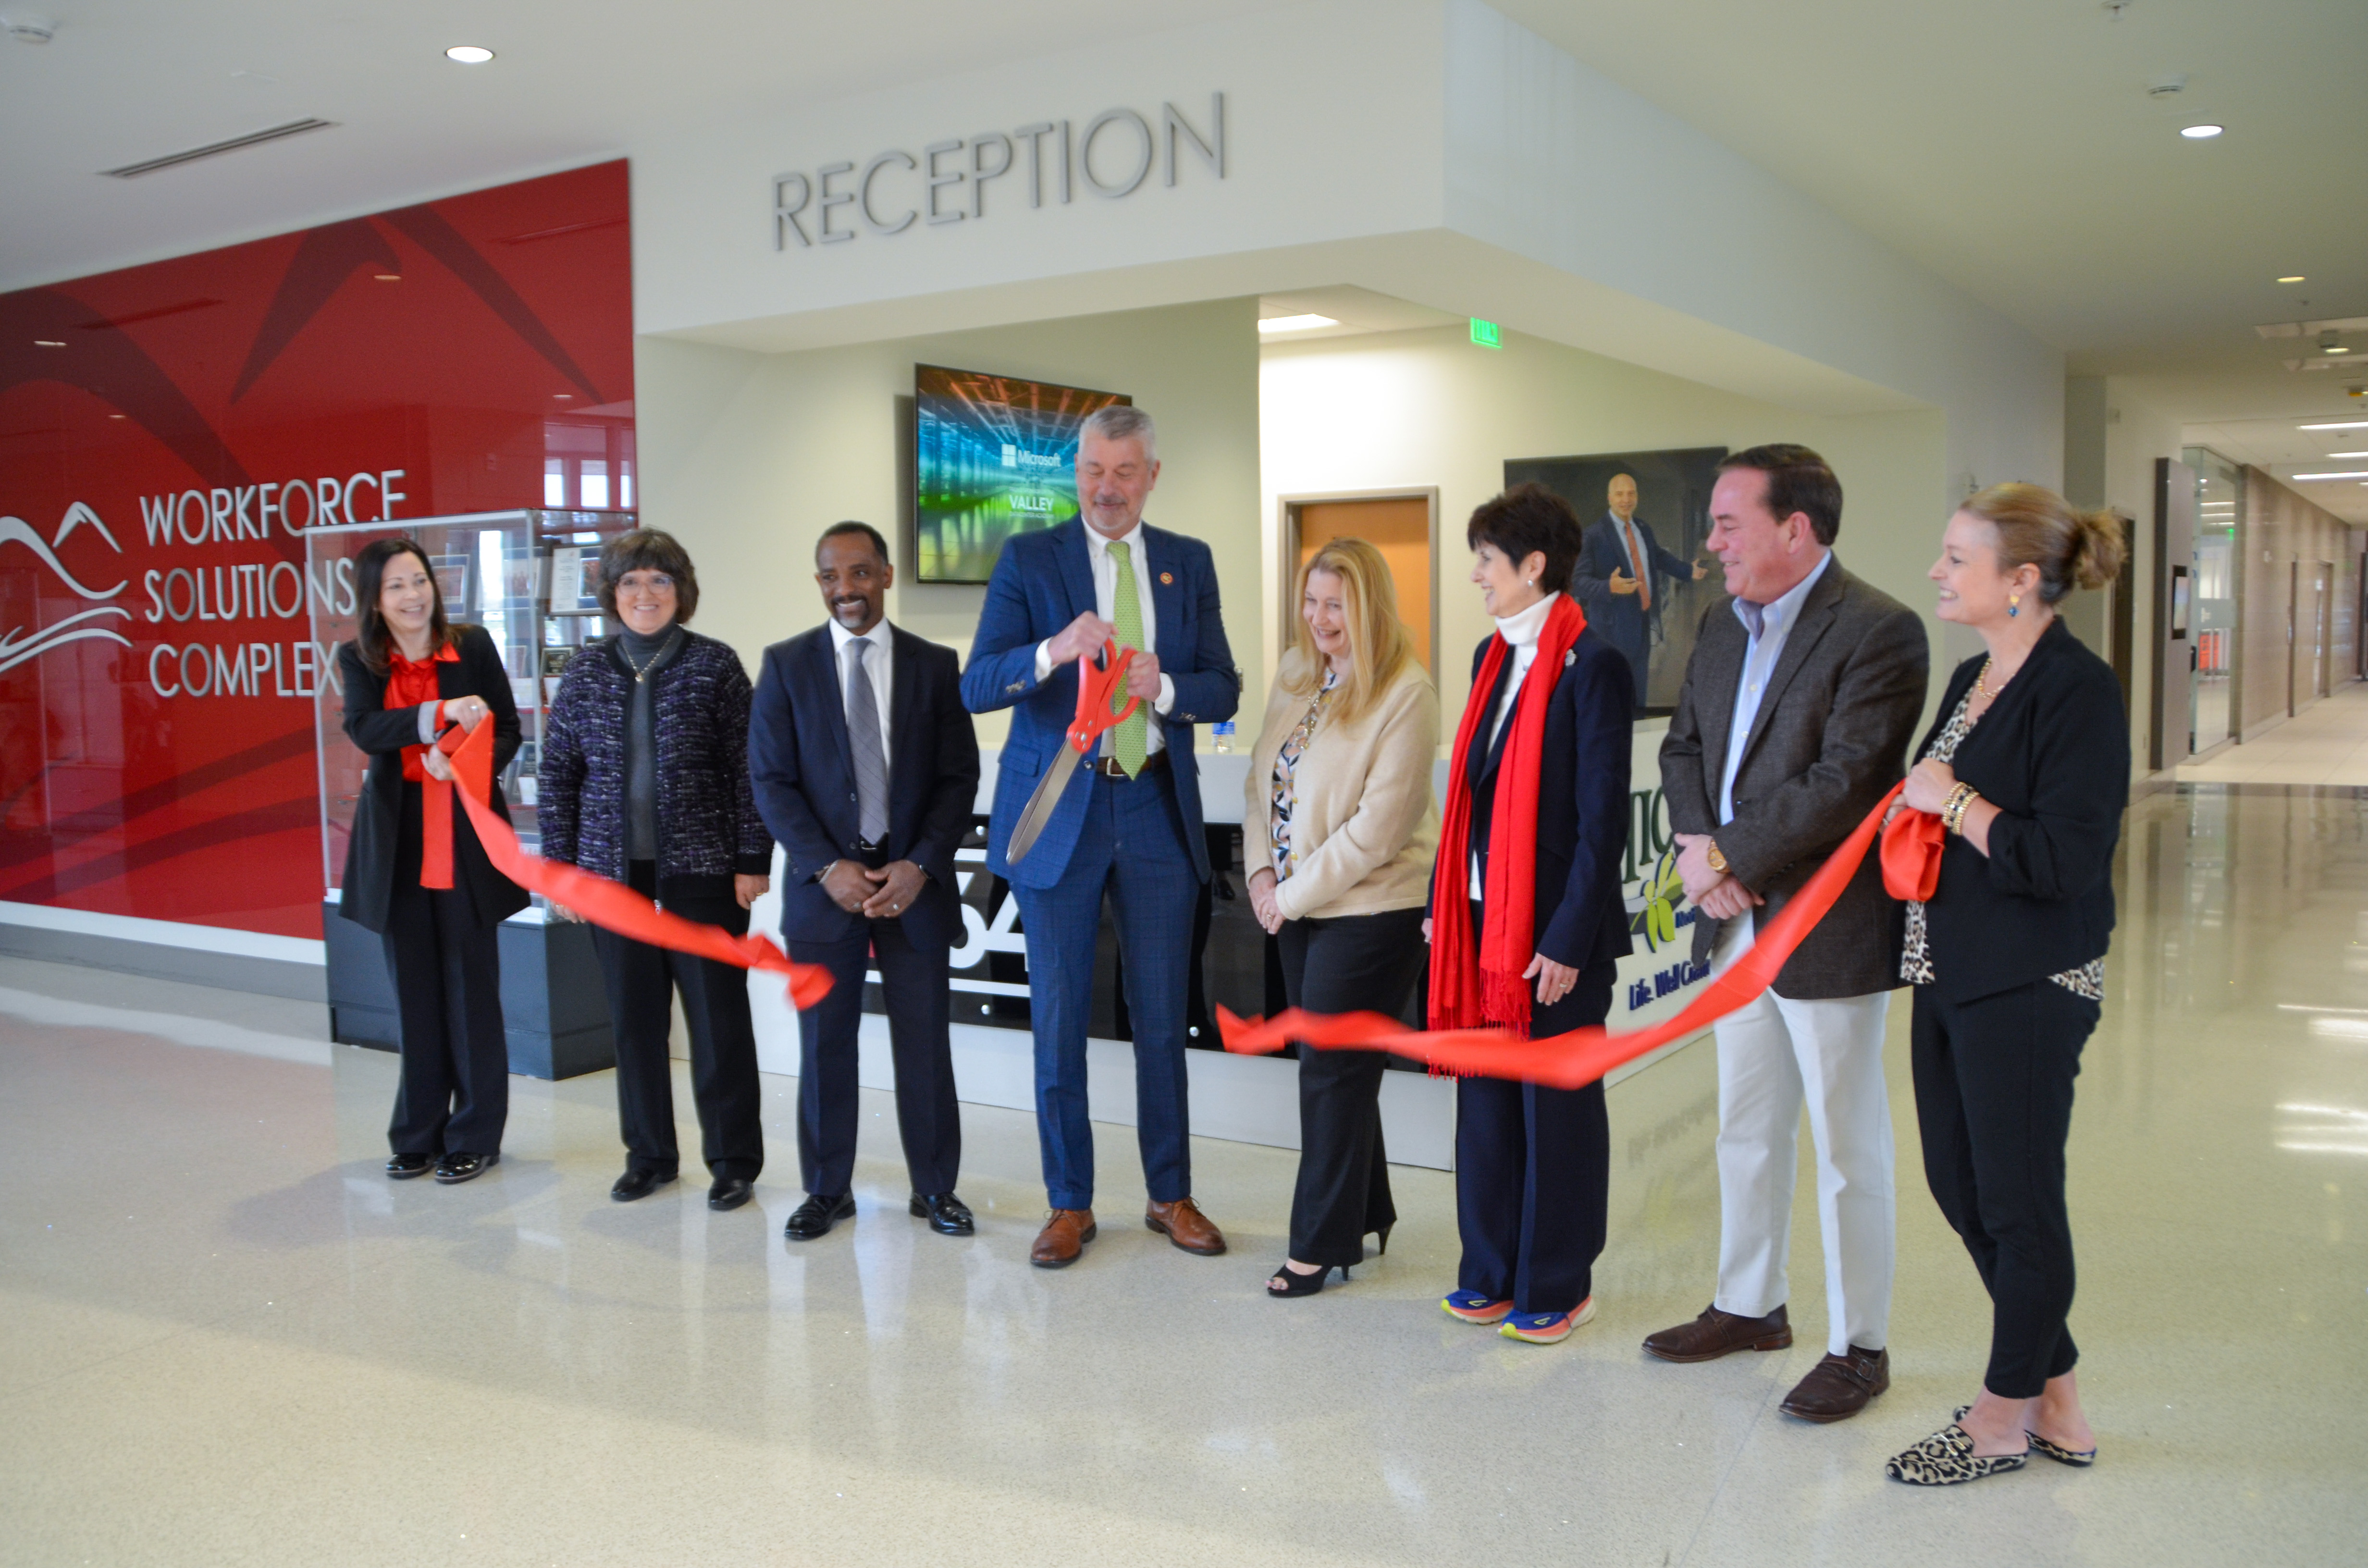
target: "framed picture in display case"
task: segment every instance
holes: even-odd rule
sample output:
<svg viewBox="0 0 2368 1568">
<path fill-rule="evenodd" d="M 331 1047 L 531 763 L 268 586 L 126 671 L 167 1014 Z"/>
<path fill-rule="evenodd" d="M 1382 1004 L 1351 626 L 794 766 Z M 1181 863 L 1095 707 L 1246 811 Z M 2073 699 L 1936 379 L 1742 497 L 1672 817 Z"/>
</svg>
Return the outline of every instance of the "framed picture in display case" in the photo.
<svg viewBox="0 0 2368 1568">
<path fill-rule="evenodd" d="M 448 619 L 464 617 L 469 611 L 468 588 L 471 575 L 469 557 L 464 554 L 441 554 L 431 557 L 431 562 Z"/>
</svg>

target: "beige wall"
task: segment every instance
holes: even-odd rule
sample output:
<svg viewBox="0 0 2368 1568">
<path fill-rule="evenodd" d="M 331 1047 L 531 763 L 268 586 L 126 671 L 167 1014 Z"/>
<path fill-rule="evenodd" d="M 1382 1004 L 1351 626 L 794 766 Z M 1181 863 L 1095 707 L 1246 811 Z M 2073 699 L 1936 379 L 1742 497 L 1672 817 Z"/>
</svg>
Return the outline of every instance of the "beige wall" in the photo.
<svg viewBox="0 0 2368 1568">
<path fill-rule="evenodd" d="M 2317 699 L 2313 666 L 2316 609 L 2314 570 L 2323 562 L 2329 566 L 2324 658 L 2330 690 L 2351 678 L 2355 670 L 2360 539 L 2346 524 L 2260 469 L 2247 468 L 2238 546 L 2239 631 L 2234 674 L 2239 733 L 2248 740 L 2288 718 L 2288 630 L 2291 610 L 2294 650 L 2292 697 L 2294 712 L 2306 708 Z"/>
<path fill-rule="evenodd" d="M 993 371 L 1128 393 L 1158 421 L 1163 474 L 1145 516 L 1153 523 L 1206 540 L 1214 547 L 1229 631 L 1251 690 L 1261 691 L 1258 371 L 1255 301 L 1235 300 L 790 353 L 763 354 L 645 335 L 637 347 L 636 370 L 643 522 L 680 537 L 702 568 L 700 629 L 734 643 L 754 672 L 765 646 L 821 622 L 811 557 L 821 529 L 840 519 L 867 520 L 890 537 L 901 573 L 911 551 L 909 405 L 916 362 Z M 967 654 L 985 592 L 978 586 L 919 584 L 901 575 L 889 602 L 892 620 Z M 998 744 L 1007 719 L 999 713 L 981 718 L 981 742 Z"/>
<path fill-rule="evenodd" d="M 1849 416 L 1813 415 L 1516 334 L 1496 353 L 1473 346 L 1462 326 L 1271 345 L 1263 351 L 1260 405 L 1265 478 L 1264 547 L 1269 605 L 1281 594 L 1278 502 L 1280 495 L 1399 486 L 1440 491 L 1440 588 L 1443 725 L 1451 733 L 1463 703 L 1469 652 L 1491 628 L 1466 574 L 1463 528 L 1474 507 L 1501 489 L 1506 459 L 1723 445 L 1735 449 L 1774 440 L 1802 441 L 1825 453 L 1844 483 L 1846 502 L 1838 553 L 1851 570 L 1924 614 L 1941 648 L 1927 571 L 1948 512 L 1947 453 L 1941 415 L 1937 409 Z M 1270 610 L 1262 628 L 1271 655 L 1280 620 Z"/>
</svg>

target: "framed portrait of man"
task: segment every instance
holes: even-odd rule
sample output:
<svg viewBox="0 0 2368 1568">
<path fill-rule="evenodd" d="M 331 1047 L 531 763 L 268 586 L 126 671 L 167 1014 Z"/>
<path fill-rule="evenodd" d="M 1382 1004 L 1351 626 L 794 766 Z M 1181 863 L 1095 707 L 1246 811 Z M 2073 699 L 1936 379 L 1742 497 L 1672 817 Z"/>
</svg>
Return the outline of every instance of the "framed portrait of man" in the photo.
<svg viewBox="0 0 2368 1568">
<path fill-rule="evenodd" d="M 1639 717 L 1666 715 L 1673 710 L 1703 608 L 1724 595 L 1716 562 L 1707 553 L 1708 506 L 1718 466 L 1729 449 L 1722 447 L 1514 460 L 1505 463 L 1505 484 L 1538 483 L 1568 501 L 1581 521 L 1583 548 L 1569 589 L 1587 615 L 1589 625 L 1619 648 L 1632 666 Z"/>
</svg>

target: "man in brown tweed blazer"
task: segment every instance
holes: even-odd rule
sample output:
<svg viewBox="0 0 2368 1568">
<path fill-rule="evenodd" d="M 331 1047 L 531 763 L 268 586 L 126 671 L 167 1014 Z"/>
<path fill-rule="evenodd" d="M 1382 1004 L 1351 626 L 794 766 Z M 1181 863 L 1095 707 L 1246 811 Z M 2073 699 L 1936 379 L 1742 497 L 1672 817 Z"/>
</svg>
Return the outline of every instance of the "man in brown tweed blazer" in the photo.
<svg viewBox="0 0 2368 1568">
<path fill-rule="evenodd" d="M 1803 447 L 1774 444 L 1728 457 L 1713 489 L 1709 548 L 1723 561 L 1730 602 L 1706 613 L 1660 756 L 1667 807 L 1682 848 L 1679 868 L 1697 913 L 1693 955 L 1724 970 L 1903 774 L 1905 756 L 1926 697 L 1929 642 L 1917 614 L 1847 573 L 1830 551 L 1840 523 L 1841 487 L 1820 456 Z M 1770 992 L 1719 1023 L 1721 1240 L 1717 1298 L 1697 1320 L 1648 1336 L 1647 1352 L 1680 1363 L 1789 1346 L 1787 1255 L 1797 1163 L 1797 1126 L 1805 1105 L 1815 1138 L 1828 1315 L 1828 1354 L 1793 1391 L 1782 1408 L 1809 1421 L 1836 1421 L 1856 1413 L 1888 1386 L 1887 1322 L 1895 1248 L 1894 1140 L 1881 1059 L 1889 992 L 1896 986 L 1901 907 L 1886 895 L 1873 855 L 1782 968 Z"/>
</svg>

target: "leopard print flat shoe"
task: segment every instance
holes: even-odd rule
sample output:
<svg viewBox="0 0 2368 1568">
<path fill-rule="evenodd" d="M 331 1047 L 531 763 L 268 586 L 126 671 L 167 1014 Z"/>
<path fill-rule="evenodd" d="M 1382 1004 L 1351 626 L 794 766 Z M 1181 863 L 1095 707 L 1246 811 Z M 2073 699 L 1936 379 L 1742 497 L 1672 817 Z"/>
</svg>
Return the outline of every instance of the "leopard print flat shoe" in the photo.
<svg viewBox="0 0 2368 1568">
<path fill-rule="evenodd" d="M 2025 1430 L 2032 1451 L 2064 1465 L 2078 1468 L 2091 1467 L 2096 1460 L 2098 1449 L 2075 1450 L 2055 1443 L 2035 1432 Z M 1962 1405 L 1955 1408 L 1952 1420 L 1961 1423 L 1971 1409 L 1971 1405 Z"/>
<path fill-rule="evenodd" d="M 1975 1456 L 1974 1440 L 1962 1426 L 1953 1422 L 1940 1432 L 1886 1460 L 1885 1472 L 1893 1480 L 1914 1485 L 1942 1486 L 1960 1484 L 2026 1467 L 2028 1453 L 1993 1456 Z"/>
</svg>

